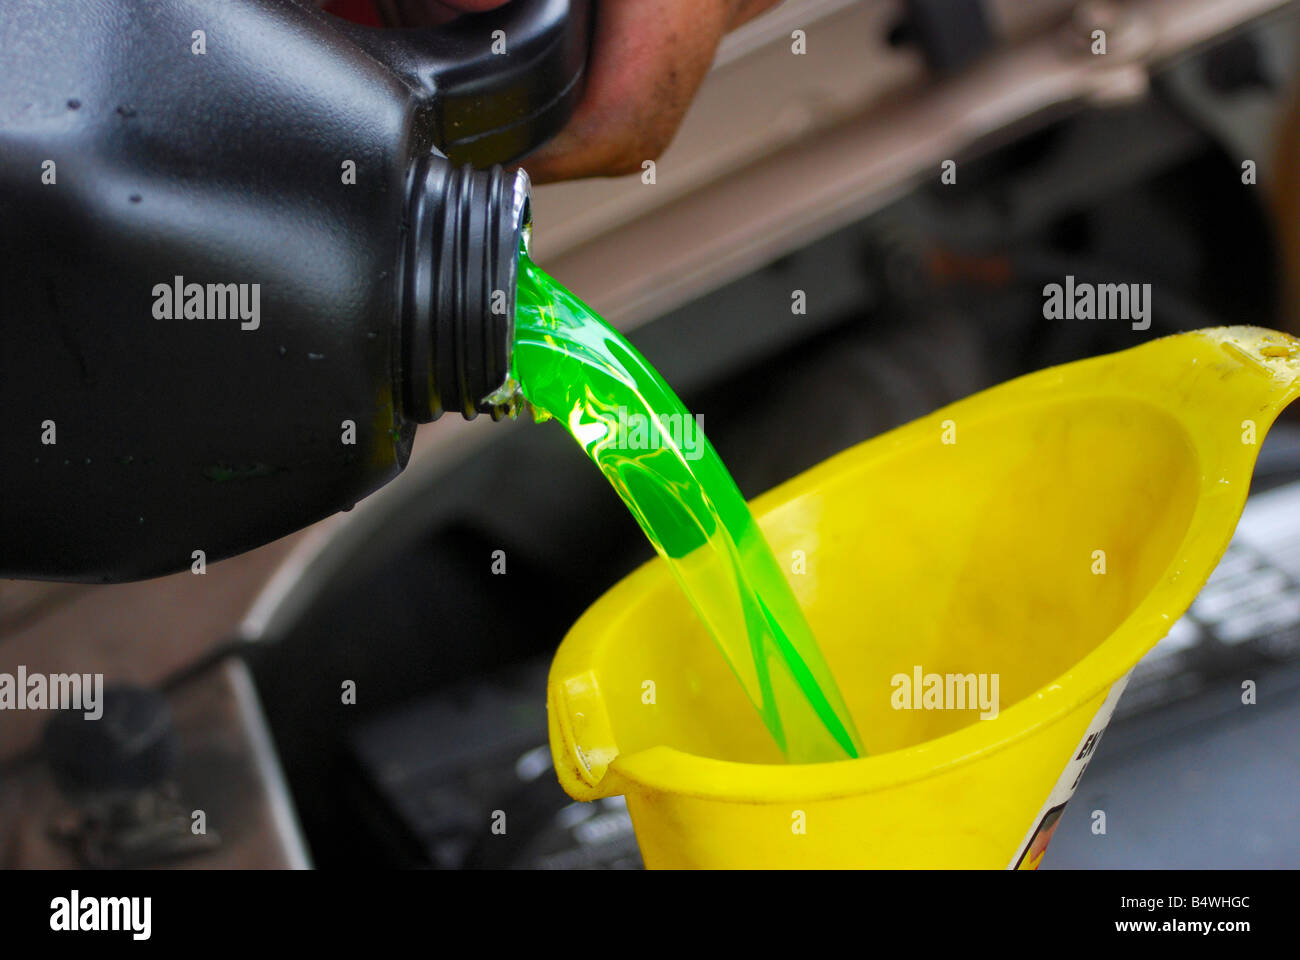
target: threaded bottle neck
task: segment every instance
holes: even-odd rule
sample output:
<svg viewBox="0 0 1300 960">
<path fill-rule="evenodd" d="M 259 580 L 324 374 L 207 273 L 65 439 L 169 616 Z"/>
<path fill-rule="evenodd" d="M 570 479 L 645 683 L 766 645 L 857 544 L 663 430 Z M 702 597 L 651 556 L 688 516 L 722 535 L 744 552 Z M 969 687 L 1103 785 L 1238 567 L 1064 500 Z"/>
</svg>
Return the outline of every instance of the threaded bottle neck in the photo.
<svg viewBox="0 0 1300 960">
<path fill-rule="evenodd" d="M 499 420 L 506 408 L 487 399 L 504 385 L 510 372 L 515 311 L 518 250 L 529 226 L 530 182 L 522 170 L 509 175 L 498 166 L 480 172 L 467 165 L 458 168 L 439 154 L 417 159 L 410 174 L 409 225 L 401 282 L 402 366 L 402 400 L 405 417 L 422 423 L 435 419 L 445 412 L 459 412 L 468 419 L 484 411 Z"/>
</svg>

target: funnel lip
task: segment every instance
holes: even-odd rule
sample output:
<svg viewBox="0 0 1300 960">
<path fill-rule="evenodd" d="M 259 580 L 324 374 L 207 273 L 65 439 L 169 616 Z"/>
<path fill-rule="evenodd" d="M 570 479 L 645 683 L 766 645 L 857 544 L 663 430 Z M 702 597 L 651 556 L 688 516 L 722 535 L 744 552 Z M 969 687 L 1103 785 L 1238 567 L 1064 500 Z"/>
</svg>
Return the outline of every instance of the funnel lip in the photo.
<svg viewBox="0 0 1300 960">
<path fill-rule="evenodd" d="M 1173 414 L 1188 436 L 1201 471 L 1195 503 L 1180 539 L 1154 586 L 1114 629 L 1073 666 L 987 720 L 978 720 L 948 734 L 885 753 L 834 762 L 807 764 L 759 764 L 708 757 L 661 745 L 614 757 L 598 783 L 573 784 L 588 798 L 621 793 L 626 782 L 681 797 L 747 803 L 831 800 L 862 795 L 936 776 L 1011 747 L 1104 697 L 1163 636 L 1194 600 L 1228 546 L 1246 500 L 1258 446 L 1234 449 L 1198 436 L 1182 418 L 1176 398 L 1168 398 L 1160 407 Z M 1260 327 L 1222 327 L 1173 335 L 1126 350 L 1035 372 L 996 386 L 847 449 L 753 500 L 750 505 L 761 526 L 767 515 L 814 491 L 836 476 L 896 455 L 931 433 L 960 405 L 967 421 L 1003 412 L 1012 391 L 1026 391 L 1023 402 L 1040 402 L 1050 394 L 1077 399 L 1080 376 L 1107 372 L 1104 365 L 1135 361 L 1141 352 L 1187 348 L 1192 364 L 1206 360 L 1206 370 L 1234 353 L 1258 354 L 1257 346 L 1280 341 L 1296 350 L 1282 367 L 1265 356 L 1264 372 L 1273 374 L 1272 384 L 1246 383 L 1243 392 L 1261 389 L 1273 402 L 1253 405 L 1260 443 L 1281 410 L 1300 392 L 1300 340 Z M 594 655 L 610 640 L 610 611 L 625 608 L 651 584 L 671 580 L 668 569 L 656 558 L 617 583 L 582 615 L 562 642 L 552 663 L 548 687 L 593 668 Z M 1144 381 L 1131 391 L 1115 386 L 1117 396 L 1143 400 L 1152 387 Z M 1241 482 L 1224 483 L 1229 469 L 1246 470 Z M 566 746 L 552 736 L 559 771 Z M 1237 358 L 1244 366 L 1259 365 L 1259 355 Z"/>
</svg>

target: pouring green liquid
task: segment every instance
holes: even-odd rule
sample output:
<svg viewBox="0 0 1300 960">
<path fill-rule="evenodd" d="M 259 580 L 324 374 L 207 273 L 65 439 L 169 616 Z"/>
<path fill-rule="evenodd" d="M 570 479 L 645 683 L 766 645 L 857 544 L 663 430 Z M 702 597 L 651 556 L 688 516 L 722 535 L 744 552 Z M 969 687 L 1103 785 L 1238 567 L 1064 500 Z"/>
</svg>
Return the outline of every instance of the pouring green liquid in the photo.
<svg viewBox="0 0 1300 960">
<path fill-rule="evenodd" d="M 614 488 L 672 572 L 788 760 L 794 763 L 839 760 L 860 755 L 860 742 L 847 708 L 784 574 L 732 478 L 693 417 L 660 376 L 626 339 L 520 252 L 513 371 L 514 383 L 540 420 L 554 418 L 570 433 Z"/>
</svg>

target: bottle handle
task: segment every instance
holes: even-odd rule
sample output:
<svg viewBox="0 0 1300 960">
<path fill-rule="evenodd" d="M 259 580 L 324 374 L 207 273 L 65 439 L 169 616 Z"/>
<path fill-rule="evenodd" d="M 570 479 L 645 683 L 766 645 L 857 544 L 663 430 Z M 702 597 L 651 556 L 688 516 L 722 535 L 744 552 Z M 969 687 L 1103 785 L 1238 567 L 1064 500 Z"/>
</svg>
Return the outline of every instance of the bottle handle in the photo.
<svg viewBox="0 0 1300 960">
<path fill-rule="evenodd" d="M 577 103 L 585 74 L 592 10 L 590 0 L 515 0 L 487 13 L 463 15 L 438 28 L 390 29 L 342 24 L 353 40 L 420 91 L 432 115 L 434 145 L 457 164 L 469 163 L 478 168 L 518 160 L 561 130 Z"/>
</svg>

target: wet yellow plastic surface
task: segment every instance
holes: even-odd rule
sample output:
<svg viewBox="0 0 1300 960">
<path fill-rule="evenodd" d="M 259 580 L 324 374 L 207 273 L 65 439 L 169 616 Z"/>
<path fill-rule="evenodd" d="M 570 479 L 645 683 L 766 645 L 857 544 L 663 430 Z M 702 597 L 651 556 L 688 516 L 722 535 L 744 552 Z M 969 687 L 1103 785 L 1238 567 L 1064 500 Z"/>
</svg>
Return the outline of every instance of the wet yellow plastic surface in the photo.
<svg viewBox="0 0 1300 960">
<path fill-rule="evenodd" d="M 1187 608 L 1223 554 L 1244 504 L 1259 444 L 1278 413 L 1299 392 L 1300 340 L 1258 328 L 1233 326 L 1170 337 L 1123 352 L 1043 371 L 988 390 L 845 452 L 754 501 L 753 509 L 779 560 L 804 551 L 807 572 L 789 577 L 840 685 L 870 757 L 830 764 L 788 766 L 662 563 L 654 560 L 610 590 L 574 626 L 553 660 L 548 693 L 552 750 L 562 787 L 578 800 L 625 794 L 646 864 L 653 867 L 1006 867 L 1107 693 Z M 917 666 L 928 673 L 999 674 L 1001 712 L 982 721 L 977 710 L 894 710 L 890 678 Z"/>
</svg>

